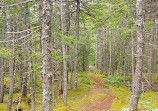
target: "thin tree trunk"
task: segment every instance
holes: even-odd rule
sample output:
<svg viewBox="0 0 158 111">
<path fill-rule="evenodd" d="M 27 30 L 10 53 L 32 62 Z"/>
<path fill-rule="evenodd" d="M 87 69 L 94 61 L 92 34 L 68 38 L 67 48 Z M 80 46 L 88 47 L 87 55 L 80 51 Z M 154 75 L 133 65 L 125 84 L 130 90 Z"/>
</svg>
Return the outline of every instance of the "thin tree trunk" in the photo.
<svg viewBox="0 0 158 111">
<path fill-rule="evenodd" d="M 31 96 L 30 94 L 31 98 L 31 111 L 35 111 L 35 91 L 34 80 L 33 71 L 32 60 L 32 56 L 31 58 L 32 54 L 32 50 L 31 52 L 32 44 L 31 40 L 29 40 L 28 43 L 25 44 L 28 44 L 29 48 L 27 49 L 28 51 L 28 65 L 29 69 L 28 67 L 29 71 L 28 69 L 29 73 L 29 82 L 30 90 Z M 26 18 L 25 17 L 26 21 L 25 19 L 26 23 L 27 24 L 25 24 L 27 29 L 30 29 L 29 16 L 28 4 L 25 4 L 25 8 L 26 12 L 25 10 L 26 16 L 25 14 Z M 28 34 L 31 32 L 29 31 L 26 33 Z M 32 37 L 30 36 L 29 36 L 30 38 Z"/>
<path fill-rule="evenodd" d="M 41 38 L 42 52 L 42 57 L 43 57 L 42 61 L 43 65 L 42 66 L 43 82 L 42 86 L 43 90 L 43 111 L 53 111 L 53 106 L 52 108 L 53 103 L 52 96 L 52 74 L 53 76 L 52 71 L 53 71 L 52 66 L 52 62 L 51 45 L 51 12 L 52 14 L 51 0 L 44 0 L 40 1 L 42 2 L 42 13 L 41 17 L 42 21 L 42 34 Z"/>
<path fill-rule="evenodd" d="M 149 89 L 152 89 L 152 84 L 151 86 L 152 82 L 152 73 L 153 59 L 153 46 L 152 46 L 154 42 L 155 28 L 155 21 L 156 17 L 155 19 L 156 5 L 156 0 L 151 0 L 149 4 L 149 16 L 150 14 L 149 20 L 153 22 L 153 24 L 151 25 L 153 25 L 151 29 L 150 28 L 149 39 L 149 50 L 148 65 L 148 81 L 150 82 Z"/>
<path fill-rule="evenodd" d="M 32 59 L 31 55 L 32 57 L 32 52 L 30 48 L 32 48 L 32 44 L 30 39 L 29 44 L 29 48 L 30 46 L 29 50 L 29 54 L 28 52 L 29 56 L 29 75 L 30 75 L 29 79 L 30 85 L 29 83 L 30 87 L 31 99 L 31 111 L 35 111 L 35 89 L 34 82 L 33 69 L 32 63 Z M 30 26 L 29 27 L 30 29 Z"/>
<path fill-rule="evenodd" d="M 64 86 L 63 91 L 63 97 L 65 105 L 66 107 L 67 105 L 67 63 L 65 59 L 66 54 L 66 50 L 64 42 L 63 34 L 64 34 L 63 19 L 63 9 L 62 4 L 63 6 L 63 2 L 64 1 L 60 0 L 60 8 L 61 22 L 61 29 L 62 37 L 61 35 L 62 43 L 62 48 L 63 52 L 62 50 L 63 54 L 63 88 Z"/>
<path fill-rule="evenodd" d="M 97 60 L 98 56 L 98 49 L 97 51 L 98 47 L 98 43 L 97 34 L 95 37 L 95 42 L 96 40 L 95 45 L 95 73 L 99 72 L 97 70 L 97 62 L 98 58 Z"/>
<path fill-rule="evenodd" d="M 26 42 L 23 47 L 24 49 L 24 60 L 23 69 L 23 73 L 22 88 L 22 95 L 21 93 L 22 97 L 22 98 L 26 98 L 27 96 L 27 84 L 28 78 L 27 74 L 28 70 L 28 45 Z M 28 16 L 29 18 L 28 12 L 29 14 L 28 9 L 28 3 L 27 3 L 23 6 L 25 7 L 25 11 L 22 15 L 23 29 L 24 30 L 25 30 L 29 29 L 28 22 Z M 23 36 L 25 36 L 29 33 L 27 31 L 26 34 L 25 32 Z M 27 40 L 26 38 L 25 40 Z"/>
<path fill-rule="evenodd" d="M 125 47 L 125 51 L 124 64 L 124 82 L 126 82 L 127 69 L 127 57 L 126 52 L 127 54 L 127 48 L 126 50 L 127 47 Z M 126 42 L 125 45 L 126 46 Z"/>
<path fill-rule="evenodd" d="M 110 38 L 110 54 L 109 67 L 109 74 L 112 74 L 112 38 Z"/>
<path fill-rule="evenodd" d="M 74 57 L 75 55 L 74 62 L 74 74 L 73 85 L 73 89 L 76 90 L 77 90 L 77 82 L 78 68 L 78 45 L 76 42 L 74 50 Z M 79 20 L 80 8 L 80 4 L 81 3 L 77 2 L 76 18 L 76 22 L 75 33 L 75 39 L 79 39 Z"/>
<path fill-rule="evenodd" d="M 0 91 L 0 103 L 3 103 L 4 95 L 4 79 L 5 75 L 4 70 L 4 58 L 3 55 L 0 59 L 1 59 L 0 63 L 1 61 L 0 68 L 0 76 L 1 80 Z M 6 20 L 5 8 L 2 8 L 2 39 L 4 42 L 5 38 L 5 29 L 6 31 L 5 26 L 5 18 Z M 5 43 L 3 43 L 2 46 L 5 47 Z M 5 0 L 2 0 L 2 6 L 4 2 L 4 1 Z"/>
<path fill-rule="evenodd" d="M 105 73 L 107 77 L 108 75 L 108 71 L 109 63 L 109 59 L 108 46 L 109 43 L 108 40 L 109 29 L 107 27 L 106 30 L 106 46 L 105 44 L 106 48 L 106 52 L 105 50 L 106 55 L 105 53 L 106 56 L 105 60 L 106 58 L 106 62 L 105 69 L 106 67 Z"/>
<path fill-rule="evenodd" d="M 142 0 L 137 0 L 136 3 L 136 18 L 137 34 L 137 44 L 136 59 L 136 66 L 135 77 L 134 75 L 133 79 L 132 94 L 130 102 L 130 111 L 134 111 L 137 110 L 138 101 L 140 97 L 141 91 L 141 82 L 142 76 L 143 66 L 143 62 L 144 44 L 143 46 L 144 42 L 143 27 L 144 17 L 144 13 L 143 15 L 144 11 L 143 13 L 144 1 Z"/>
<path fill-rule="evenodd" d="M 131 23 L 131 27 L 130 25 L 131 29 L 131 48 L 132 46 L 131 50 L 132 64 L 132 75 L 134 78 L 134 40 L 133 35 L 132 22 L 133 24 L 132 19 L 132 8 L 131 7 L 132 3 L 130 3 L 130 9 L 131 21 L 130 19 Z"/>
<path fill-rule="evenodd" d="M 71 90 L 73 87 L 73 66 L 72 61 L 72 57 L 70 55 L 70 66 L 71 78 L 70 78 Z M 71 50 L 70 53 L 71 55 Z"/>
<path fill-rule="evenodd" d="M 102 70 L 104 69 L 103 66 L 103 47 L 104 49 L 103 44 L 103 29 L 101 30 L 100 28 L 99 33 L 100 37 L 98 38 L 100 38 L 99 43 L 99 73 L 102 74 L 103 74 L 104 71 Z"/>
<path fill-rule="evenodd" d="M 69 0 L 66 0 L 66 7 L 65 5 L 66 11 L 66 36 L 68 36 L 69 38 L 70 34 L 70 5 Z M 67 81 L 68 79 L 68 72 L 71 71 L 70 60 L 70 56 L 67 60 Z M 67 44 L 67 55 L 70 55 L 70 48 Z"/>
<path fill-rule="evenodd" d="M 19 64 L 18 69 L 18 73 L 20 78 L 19 85 L 19 92 L 22 88 L 22 79 L 23 71 L 22 73 L 23 69 L 23 64 Z M 17 25 L 16 23 L 17 27 L 17 32 L 19 32 L 21 27 L 21 23 L 20 25 L 21 21 L 22 17 L 21 19 L 21 13 L 17 13 L 16 17 L 17 15 Z M 18 56 L 22 61 L 22 54 L 18 54 Z M 17 39 L 20 38 L 21 34 L 17 34 Z M 17 41 L 18 44 L 21 44 L 21 41 Z M 17 6 L 16 9 L 19 10 L 19 6 Z M 19 0 L 16 0 L 16 2 L 19 2 Z M 20 48 L 17 48 L 17 50 L 20 50 Z"/>
<path fill-rule="evenodd" d="M 34 80 L 33 72 L 32 61 L 30 57 L 29 64 L 29 69 L 30 79 L 29 77 L 30 85 L 31 99 L 31 111 L 35 111 L 35 93 Z M 28 54 L 31 55 L 31 54 L 32 53 Z"/>
<path fill-rule="evenodd" d="M 13 56 L 11 55 L 10 54 L 8 58 L 9 64 L 9 74 L 10 78 L 9 76 L 10 80 L 9 89 L 9 94 L 7 107 L 7 111 L 11 111 L 13 97 L 13 93 L 14 81 L 14 71 L 13 67 L 14 69 L 13 62 Z M 7 13 L 7 32 L 11 32 L 11 18 L 9 13 Z M 7 47 L 10 51 L 11 49 L 11 44 L 9 41 L 7 44 Z M 11 35 L 9 34 L 7 34 L 7 39 L 8 41 L 11 40 Z M 9 8 L 7 8 L 7 11 L 9 11 Z"/>
<path fill-rule="evenodd" d="M 117 70 L 117 74 L 120 75 L 120 71 L 121 63 L 121 49 L 119 47 L 119 54 L 118 63 Z"/>
</svg>

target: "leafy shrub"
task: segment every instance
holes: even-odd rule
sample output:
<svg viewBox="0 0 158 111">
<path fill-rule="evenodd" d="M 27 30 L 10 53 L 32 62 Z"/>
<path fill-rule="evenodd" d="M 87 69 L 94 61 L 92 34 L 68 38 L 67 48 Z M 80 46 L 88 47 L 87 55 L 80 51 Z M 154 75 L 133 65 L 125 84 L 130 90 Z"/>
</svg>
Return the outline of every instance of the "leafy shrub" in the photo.
<svg viewBox="0 0 158 111">
<path fill-rule="evenodd" d="M 87 73 L 80 73 L 78 76 L 78 84 L 82 84 L 89 85 L 91 86 L 93 83 L 92 79 L 89 77 Z"/>
<path fill-rule="evenodd" d="M 110 86 L 114 86 L 117 87 L 124 82 L 124 77 L 119 75 L 111 75 L 106 78 L 104 78 L 104 84 L 105 82 L 104 87 L 107 88 Z"/>
</svg>

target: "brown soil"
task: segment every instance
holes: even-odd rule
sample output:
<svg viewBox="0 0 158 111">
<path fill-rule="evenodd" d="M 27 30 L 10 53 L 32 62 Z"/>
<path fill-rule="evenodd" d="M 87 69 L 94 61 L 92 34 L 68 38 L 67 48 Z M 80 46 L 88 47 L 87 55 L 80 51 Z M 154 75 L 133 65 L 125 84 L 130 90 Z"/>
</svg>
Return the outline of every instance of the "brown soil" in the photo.
<svg viewBox="0 0 158 111">
<path fill-rule="evenodd" d="M 111 93 L 110 89 L 104 90 L 103 87 L 103 81 L 98 77 L 90 77 L 95 81 L 96 85 L 95 88 L 91 91 L 89 95 L 93 94 L 94 93 L 101 93 L 99 92 L 107 94 L 108 98 L 107 96 L 107 99 L 99 101 L 96 101 L 92 103 L 87 103 L 89 104 L 85 105 L 83 109 L 85 110 L 83 111 L 106 111 L 110 110 L 111 111 L 110 109 L 113 101 L 114 100 L 116 96 L 115 96 Z"/>
</svg>

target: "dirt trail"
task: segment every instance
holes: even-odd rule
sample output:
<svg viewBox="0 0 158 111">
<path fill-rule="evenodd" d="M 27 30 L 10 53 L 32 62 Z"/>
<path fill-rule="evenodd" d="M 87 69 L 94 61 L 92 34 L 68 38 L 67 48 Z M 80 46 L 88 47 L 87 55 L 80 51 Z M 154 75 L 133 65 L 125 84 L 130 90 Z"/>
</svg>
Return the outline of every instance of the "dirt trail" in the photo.
<svg viewBox="0 0 158 111">
<path fill-rule="evenodd" d="M 107 99 L 99 101 L 96 101 L 92 103 L 90 103 L 84 106 L 84 110 L 85 109 L 84 111 L 107 111 L 110 110 L 112 103 L 116 96 L 113 95 L 109 89 L 105 90 L 103 88 L 103 81 L 98 77 L 91 77 L 96 83 L 96 84 L 95 88 L 91 91 L 89 95 L 93 94 L 94 93 L 101 93 L 99 92 L 107 94 L 108 98 L 107 96 Z"/>
</svg>

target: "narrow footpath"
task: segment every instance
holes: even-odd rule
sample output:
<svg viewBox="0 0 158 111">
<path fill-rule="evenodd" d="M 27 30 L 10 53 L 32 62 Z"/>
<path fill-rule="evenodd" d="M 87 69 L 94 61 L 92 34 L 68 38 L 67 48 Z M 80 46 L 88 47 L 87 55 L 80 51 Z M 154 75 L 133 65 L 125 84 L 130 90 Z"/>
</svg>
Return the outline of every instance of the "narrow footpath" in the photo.
<svg viewBox="0 0 158 111">
<path fill-rule="evenodd" d="M 108 96 L 105 100 L 97 101 L 92 102 L 94 103 L 89 103 L 87 104 L 83 107 L 84 111 L 109 111 L 111 107 L 112 103 L 116 96 L 113 95 L 109 89 L 105 90 L 103 88 L 103 80 L 102 80 L 98 77 L 96 77 L 92 76 L 91 78 L 95 81 L 96 85 L 92 91 L 90 92 L 89 96 L 92 94 L 97 93 L 95 94 L 100 93 L 108 94 L 106 95 Z"/>
</svg>

